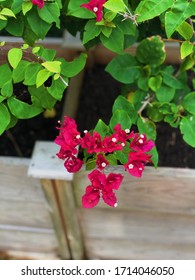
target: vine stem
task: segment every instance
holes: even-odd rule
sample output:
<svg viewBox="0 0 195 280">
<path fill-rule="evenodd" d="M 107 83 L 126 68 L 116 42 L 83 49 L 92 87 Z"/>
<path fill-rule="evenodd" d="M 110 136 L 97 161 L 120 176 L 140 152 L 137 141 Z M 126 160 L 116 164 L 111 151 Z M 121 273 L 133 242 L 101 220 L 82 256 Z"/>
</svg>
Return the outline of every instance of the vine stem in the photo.
<svg viewBox="0 0 195 280">
<path fill-rule="evenodd" d="M 139 114 L 137 115 L 141 115 L 142 112 L 148 104 L 152 101 L 153 97 L 154 96 L 150 96 L 148 99 L 142 102 L 142 106 L 140 108 L 137 113 Z"/>
</svg>

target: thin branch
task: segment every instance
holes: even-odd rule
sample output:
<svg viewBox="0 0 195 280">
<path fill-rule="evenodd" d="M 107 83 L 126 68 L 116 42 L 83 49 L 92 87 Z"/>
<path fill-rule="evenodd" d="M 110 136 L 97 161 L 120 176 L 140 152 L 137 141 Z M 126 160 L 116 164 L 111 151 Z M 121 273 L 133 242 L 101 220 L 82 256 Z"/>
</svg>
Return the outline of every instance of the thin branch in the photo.
<svg viewBox="0 0 195 280">
<path fill-rule="evenodd" d="M 17 154 L 19 157 L 23 157 L 23 154 L 18 144 L 13 136 L 13 135 L 8 129 L 6 132 L 8 138 L 9 138 L 13 145 L 15 149 Z"/>
<path fill-rule="evenodd" d="M 141 115 L 142 112 L 146 107 L 152 100 L 154 97 L 155 96 L 150 96 L 148 99 L 142 102 L 142 106 L 140 108 L 137 113 L 139 114 L 137 115 Z"/>
</svg>

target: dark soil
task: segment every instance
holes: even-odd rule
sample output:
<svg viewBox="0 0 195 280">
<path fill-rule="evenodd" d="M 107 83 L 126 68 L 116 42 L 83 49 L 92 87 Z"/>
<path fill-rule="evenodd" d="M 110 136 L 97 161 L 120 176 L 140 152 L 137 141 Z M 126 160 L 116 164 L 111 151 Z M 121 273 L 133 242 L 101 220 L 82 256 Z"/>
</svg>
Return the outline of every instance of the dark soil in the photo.
<svg viewBox="0 0 195 280">
<path fill-rule="evenodd" d="M 104 122 L 108 123 L 111 115 L 111 110 L 114 100 L 120 92 L 120 84 L 113 79 L 109 74 L 105 72 L 102 66 L 95 65 L 97 66 L 87 70 L 84 79 L 77 116 L 76 120 L 80 131 L 93 128 L 100 117 Z M 55 108 L 56 110 L 56 116 L 53 118 L 44 118 L 43 114 L 28 120 L 20 120 L 15 127 L 4 133 L 0 138 L 0 155 L 9 156 L 19 156 L 30 157 L 36 140 L 46 140 L 53 141 L 58 133 L 56 129 L 57 123 L 61 116 L 62 103 L 57 103 Z M 191 148 L 184 142 L 178 129 L 171 128 L 166 124 L 157 126 L 157 139 L 156 143 L 159 154 L 159 166 L 186 167 L 195 168 L 195 149 Z"/>
</svg>

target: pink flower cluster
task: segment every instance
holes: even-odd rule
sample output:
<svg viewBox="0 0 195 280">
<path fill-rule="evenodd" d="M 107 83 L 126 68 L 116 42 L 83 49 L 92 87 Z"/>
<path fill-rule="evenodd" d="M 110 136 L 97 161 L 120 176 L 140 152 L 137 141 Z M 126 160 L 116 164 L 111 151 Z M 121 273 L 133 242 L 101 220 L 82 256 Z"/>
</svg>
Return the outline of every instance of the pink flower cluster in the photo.
<svg viewBox="0 0 195 280">
<path fill-rule="evenodd" d="M 113 190 L 118 190 L 124 177 L 120 174 L 111 173 L 106 177 L 103 170 L 110 164 L 109 161 L 108 155 L 113 154 L 118 151 L 123 151 L 124 147 L 128 153 L 128 159 L 124 166 L 124 167 L 132 176 L 141 177 L 146 163 L 151 162 L 151 157 L 148 153 L 154 146 L 154 142 L 147 139 L 146 135 L 132 132 L 129 131 L 129 129 L 123 130 L 120 124 L 117 124 L 114 128 L 114 132 L 112 135 L 106 136 L 102 139 L 101 135 L 97 132 L 89 133 L 88 131 L 84 131 L 84 135 L 82 138 L 80 132 L 78 132 L 76 122 L 71 118 L 66 116 L 63 123 L 60 128 L 60 134 L 56 138 L 54 142 L 60 146 L 60 151 L 56 154 L 60 159 L 64 160 L 64 165 L 68 172 L 76 172 L 80 170 L 84 162 L 84 161 L 77 157 L 79 145 L 82 149 L 86 149 L 87 154 L 95 160 L 96 168 L 88 176 L 91 183 L 86 189 L 86 191 L 82 198 L 83 207 L 87 208 L 91 208 L 97 205 L 101 197 L 105 203 L 113 207 L 117 207 L 117 199 Z"/>
<path fill-rule="evenodd" d="M 35 5 L 37 5 L 40 10 L 44 5 L 44 0 L 32 0 L 32 4 Z"/>
<path fill-rule="evenodd" d="M 95 14 L 96 18 L 97 23 L 98 22 L 102 20 L 103 16 L 103 4 L 107 1 L 105 0 L 90 0 L 88 3 L 80 5 L 82 6 L 80 7 L 83 7 L 91 11 Z"/>
</svg>

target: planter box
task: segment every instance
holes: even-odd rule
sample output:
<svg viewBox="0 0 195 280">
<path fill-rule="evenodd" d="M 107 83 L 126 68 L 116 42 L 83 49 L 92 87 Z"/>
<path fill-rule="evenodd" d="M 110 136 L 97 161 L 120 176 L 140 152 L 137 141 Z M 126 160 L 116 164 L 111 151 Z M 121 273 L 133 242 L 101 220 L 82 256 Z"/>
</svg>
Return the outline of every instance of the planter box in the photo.
<svg viewBox="0 0 195 280">
<path fill-rule="evenodd" d="M 87 176 L 88 172 L 83 170 L 75 174 L 71 183 L 61 161 L 60 171 L 56 164 L 52 165 L 51 159 L 56 150 L 56 145 L 48 142 L 37 142 L 29 170 L 29 174 L 36 177 L 41 177 L 44 182 L 50 180 L 59 186 L 58 193 L 61 194 L 59 203 L 64 211 L 64 220 L 68 242 L 72 241 L 69 246 L 72 257 L 77 249 L 75 256 L 82 256 L 84 249 L 86 259 L 195 259 L 195 238 L 193 233 L 195 229 L 195 171 L 187 169 L 167 168 L 159 168 L 156 170 L 151 167 L 146 168 L 141 179 L 135 178 L 126 173 L 121 166 L 108 169 L 107 172 L 114 172 L 124 174 L 124 179 L 119 191 L 117 192 L 118 202 L 118 208 L 111 208 L 101 202 L 95 209 L 83 209 L 81 205 L 81 198 L 84 193 L 86 187 L 89 183 Z M 75 232 L 79 233 L 80 242 L 78 247 L 78 235 L 75 239 Z M 69 219 L 75 220 L 68 229 Z M 41 174 L 40 169 L 40 165 L 44 166 Z M 63 184 L 62 182 L 68 182 L 68 186 Z M 54 170 L 53 175 L 48 169 Z M 55 169 L 58 171 L 54 177 Z M 71 199 L 72 201 L 71 205 L 68 205 Z M 42 157 L 42 164 L 39 162 Z"/>
<path fill-rule="evenodd" d="M 193 233 L 195 229 L 195 170 L 170 168 L 159 168 L 156 170 L 151 167 L 146 168 L 141 179 L 135 178 L 124 172 L 123 168 L 119 166 L 110 170 L 124 175 L 124 179 L 119 191 L 117 191 L 118 203 L 118 207 L 113 209 L 102 203 L 96 208 L 92 209 L 82 209 L 80 204 L 82 195 L 86 186 L 89 184 L 86 171 L 81 171 L 75 175 L 73 183 L 74 191 L 78 209 L 79 217 L 83 233 L 86 250 L 88 257 L 94 259 L 195 259 L 195 238 Z"/>
<path fill-rule="evenodd" d="M 27 177 L 27 172 L 29 165 L 30 159 L 25 159 L 10 157 L 0 157 L 0 213 L 1 211 L 0 220 L 0 259 L 4 258 L 9 259 L 59 259 L 57 240 L 44 195 L 43 190 L 42 192 L 40 181 L 36 179 Z"/>
</svg>

